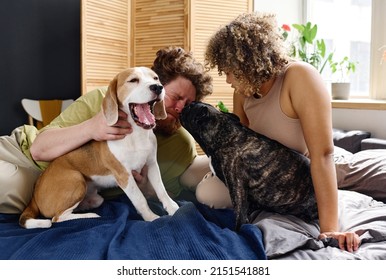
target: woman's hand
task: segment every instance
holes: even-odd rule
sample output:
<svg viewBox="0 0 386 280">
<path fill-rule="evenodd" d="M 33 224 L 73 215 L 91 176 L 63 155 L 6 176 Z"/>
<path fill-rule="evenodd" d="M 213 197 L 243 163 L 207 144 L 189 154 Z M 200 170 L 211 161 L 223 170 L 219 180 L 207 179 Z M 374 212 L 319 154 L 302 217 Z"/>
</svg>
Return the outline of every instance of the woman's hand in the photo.
<svg viewBox="0 0 386 280">
<path fill-rule="evenodd" d="M 353 232 L 324 232 L 319 235 L 319 239 L 323 239 L 329 237 L 336 239 L 338 241 L 339 247 L 342 250 L 346 250 L 349 252 L 353 252 L 359 249 L 360 243 L 359 235 Z"/>
</svg>

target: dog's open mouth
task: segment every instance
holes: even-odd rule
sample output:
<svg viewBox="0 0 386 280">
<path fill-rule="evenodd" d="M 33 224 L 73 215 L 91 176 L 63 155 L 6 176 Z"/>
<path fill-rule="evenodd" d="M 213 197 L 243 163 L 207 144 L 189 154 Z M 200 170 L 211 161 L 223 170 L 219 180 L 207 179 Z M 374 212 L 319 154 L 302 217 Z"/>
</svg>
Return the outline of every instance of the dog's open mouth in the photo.
<svg viewBox="0 0 386 280">
<path fill-rule="evenodd" d="M 154 100 L 147 103 L 140 104 L 134 103 L 130 103 L 129 106 L 132 118 L 136 123 L 139 126 L 145 129 L 150 129 L 154 128 L 156 124 L 155 121 L 155 117 L 153 113 L 153 107 L 156 101 L 157 100 Z"/>
</svg>

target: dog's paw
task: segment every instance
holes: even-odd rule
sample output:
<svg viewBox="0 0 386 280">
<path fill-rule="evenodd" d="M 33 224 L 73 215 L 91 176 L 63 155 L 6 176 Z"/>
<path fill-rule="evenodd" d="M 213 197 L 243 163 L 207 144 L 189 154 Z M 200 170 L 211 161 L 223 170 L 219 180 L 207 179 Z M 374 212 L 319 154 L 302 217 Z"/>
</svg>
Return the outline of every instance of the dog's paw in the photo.
<svg viewBox="0 0 386 280">
<path fill-rule="evenodd" d="M 40 228 L 49 228 L 53 225 L 52 224 L 51 220 L 47 219 L 28 219 L 25 223 L 24 227 L 27 229 Z"/>
<path fill-rule="evenodd" d="M 143 214 L 142 216 L 144 220 L 150 222 L 155 220 L 159 218 L 160 216 L 157 215 L 153 213 L 146 213 L 148 214 Z"/>
<path fill-rule="evenodd" d="M 176 202 L 172 201 L 164 208 L 166 210 L 169 215 L 174 215 L 174 214 L 179 208 L 178 204 Z"/>
</svg>

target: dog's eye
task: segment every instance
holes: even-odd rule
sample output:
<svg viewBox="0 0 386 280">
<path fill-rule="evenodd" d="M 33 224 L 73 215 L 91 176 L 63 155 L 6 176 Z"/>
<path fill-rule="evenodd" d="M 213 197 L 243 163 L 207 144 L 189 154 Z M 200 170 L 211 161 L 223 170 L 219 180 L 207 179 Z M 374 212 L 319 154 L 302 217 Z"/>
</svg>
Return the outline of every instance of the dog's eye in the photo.
<svg viewBox="0 0 386 280">
<path fill-rule="evenodd" d="M 157 81 L 160 79 L 158 77 L 154 77 L 154 80 Z"/>
<path fill-rule="evenodd" d="M 127 82 L 132 83 L 138 83 L 139 81 L 139 79 L 138 78 L 135 78 L 131 79 Z"/>
</svg>

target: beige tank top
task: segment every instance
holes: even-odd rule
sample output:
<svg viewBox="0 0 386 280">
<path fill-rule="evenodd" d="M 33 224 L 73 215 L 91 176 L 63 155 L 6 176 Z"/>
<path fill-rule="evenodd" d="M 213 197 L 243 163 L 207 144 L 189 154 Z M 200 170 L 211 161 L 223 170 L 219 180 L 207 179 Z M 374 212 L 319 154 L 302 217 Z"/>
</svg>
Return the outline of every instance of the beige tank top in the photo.
<svg viewBox="0 0 386 280">
<path fill-rule="evenodd" d="M 299 119 L 294 119 L 285 115 L 281 109 L 280 102 L 280 98 L 283 81 L 287 67 L 282 74 L 278 76 L 269 92 L 263 97 L 259 99 L 254 98 L 253 96 L 245 98 L 244 106 L 244 110 L 249 121 L 249 127 L 255 131 L 279 142 L 286 146 L 299 152 L 305 155 L 308 155 L 308 150 L 306 145 L 302 128 Z"/>
</svg>

